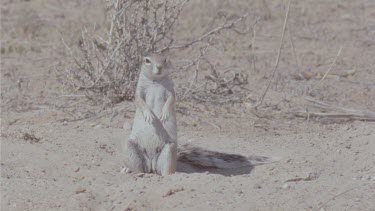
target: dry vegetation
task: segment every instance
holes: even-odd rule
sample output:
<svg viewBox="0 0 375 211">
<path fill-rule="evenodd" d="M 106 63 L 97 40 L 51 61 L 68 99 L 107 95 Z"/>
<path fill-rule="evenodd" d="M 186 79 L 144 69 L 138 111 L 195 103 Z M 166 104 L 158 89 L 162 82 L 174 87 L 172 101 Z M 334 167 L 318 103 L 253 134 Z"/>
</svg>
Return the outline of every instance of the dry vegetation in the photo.
<svg viewBox="0 0 375 211">
<path fill-rule="evenodd" d="M 177 94 L 180 102 L 186 100 L 194 100 L 198 102 L 217 104 L 240 103 L 249 102 L 248 72 L 234 70 L 230 68 L 223 68 L 213 63 L 214 58 L 210 58 L 206 55 L 209 50 L 216 47 L 221 41 L 222 32 L 230 31 L 239 36 L 247 36 L 252 38 L 252 45 L 255 45 L 256 27 L 261 18 L 256 17 L 254 24 L 249 27 L 244 26 L 248 14 L 235 14 L 229 18 L 226 13 L 219 12 L 212 22 L 217 24 L 198 36 L 182 40 L 175 36 L 181 14 L 190 2 L 188 0 L 174 1 L 163 0 L 157 1 L 144 0 L 138 1 L 107 1 L 107 14 L 108 26 L 104 32 L 91 31 L 82 26 L 77 46 L 69 46 L 62 40 L 70 59 L 57 68 L 58 79 L 68 93 L 63 96 L 72 97 L 83 96 L 100 108 L 93 112 L 84 114 L 85 118 L 94 116 L 98 113 L 108 109 L 121 102 L 133 100 L 134 94 L 139 72 L 140 61 L 143 55 L 150 53 L 165 53 L 172 54 L 177 51 L 182 55 L 186 52 L 192 55 L 193 59 L 183 63 L 176 64 L 174 73 L 193 70 L 190 82 L 183 82 L 177 89 Z M 270 77 L 256 100 L 252 99 L 251 108 L 258 112 L 258 107 L 262 105 L 268 91 L 275 80 L 279 66 L 282 50 L 286 42 L 284 38 L 287 31 L 292 50 L 292 55 L 298 69 L 296 77 L 306 81 L 311 79 L 308 73 L 301 71 L 300 62 L 288 27 L 288 21 L 291 1 L 288 1 L 285 11 L 283 26 L 281 32 L 277 53 Z M 336 56 L 325 73 L 321 77 L 321 82 L 328 76 L 332 76 L 331 71 L 342 51 L 342 46 Z M 361 119 L 372 120 L 372 116 L 368 118 L 359 117 L 351 115 L 332 116 L 353 119 Z M 252 46 L 252 62 L 255 70 L 256 57 Z M 311 87 L 303 91 L 311 96 L 315 88 Z M 202 77 L 198 77 L 202 68 L 206 70 L 206 74 Z M 294 116 L 302 116 L 299 110 Z M 330 118 L 330 114 L 323 116 Z M 353 70 L 348 74 L 354 74 Z M 363 112 L 368 114 L 372 112 Z"/>
<path fill-rule="evenodd" d="M 178 95 L 181 99 L 185 99 L 189 96 L 200 101 L 208 101 L 212 98 L 216 102 L 238 102 L 245 97 L 236 93 L 233 89 L 247 84 L 247 76 L 227 70 L 220 74 L 205 56 L 206 53 L 213 44 L 214 39 L 218 40 L 222 31 L 231 30 L 240 33 L 237 25 L 246 19 L 246 15 L 230 20 L 224 15 L 220 16 L 220 25 L 197 37 L 192 37 L 187 40 L 180 40 L 175 37 L 176 23 L 189 0 L 175 1 L 164 0 L 158 1 L 143 0 L 139 1 L 117 1 L 108 1 L 108 12 L 109 26 L 104 38 L 93 32 L 89 32 L 86 28 L 82 28 L 78 49 L 72 49 L 63 41 L 71 58 L 59 74 L 59 81 L 72 93 L 69 95 L 79 95 L 83 93 L 85 97 L 95 104 L 105 107 L 124 101 L 133 99 L 141 62 L 142 56 L 151 53 L 167 53 L 171 54 L 175 51 L 184 51 L 192 49 L 200 49 L 195 59 L 186 64 L 174 68 L 178 70 L 188 70 L 193 67 L 198 66 L 204 62 L 211 65 L 211 75 L 207 76 L 204 86 L 191 83 L 186 86 Z M 197 69 L 193 82 L 197 82 Z M 201 93 L 195 95 L 197 88 Z"/>
<path fill-rule="evenodd" d="M 1 210 L 133 210 L 220 210 L 373 210 L 375 194 L 374 142 L 375 80 L 375 5 L 373 0 L 344 1 L 336 0 L 275 1 L 271 0 L 209 0 L 203 1 L 181 0 L 113 0 L 109 1 L 95 0 L 5 0 L 0 3 L 1 16 Z M 191 143 L 209 150 L 247 155 L 283 157 L 279 163 L 245 169 L 200 171 L 182 167 L 176 174 L 166 177 L 151 175 L 126 175 L 120 173 L 123 163 L 121 150 L 117 142 L 128 137 L 134 114 L 133 96 L 138 76 L 140 57 L 149 52 L 167 53 L 173 68 L 172 76 L 178 96 L 177 105 L 179 144 Z"/>
<path fill-rule="evenodd" d="M 48 66 L 51 76 L 57 76 L 57 80 L 64 88 L 57 93 L 50 90 L 37 95 L 42 99 L 53 97 L 59 99 L 52 103 L 50 99 L 42 103 L 54 108 L 59 108 L 80 119 L 103 116 L 102 112 L 114 107 L 120 102 L 132 100 L 138 76 L 141 57 L 145 54 L 154 52 L 170 54 L 174 67 L 173 76 L 178 79 L 177 94 L 180 102 L 193 100 L 197 102 L 224 105 L 232 105 L 232 103 L 245 103 L 258 112 L 259 106 L 267 109 L 269 102 L 262 106 L 269 90 L 281 94 L 285 92 L 299 92 L 293 96 L 302 99 L 307 96 L 314 97 L 323 96 L 322 87 L 326 85 L 329 77 L 344 81 L 358 72 L 354 67 L 343 72 L 333 70 L 340 65 L 341 52 L 346 50 L 341 46 L 327 68 L 319 72 L 304 70 L 314 64 L 303 64 L 312 59 L 309 55 L 301 56 L 295 38 L 292 26 L 296 21 L 289 18 L 290 0 L 279 12 L 283 22 L 282 27 L 278 31 L 278 48 L 272 50 L 275 54 L 259 52 L 259 36 L 266 21 L 275 19 L 264 2 L 264 14 L 232 13 L 217 11 L 208 22 L 208 27 L 190 36 L 180 36 L 188 33 L 185 19 L 181 20 L 182 14 L 186 13 L 192 3 L 188 0 L 174 1 L 161 0 L 119 1 L 107 1 L 104 23 L 82 23 L 68 38 L 63 32 L 53 35 L 59 39 L 59 44 L 54 43 L 49 51 L 63 56 L 62 60 Z M 3 56 L 15 59 L 12 55 L 45 54 L 46 48 L 38 45 L 46 36 L 45 29 L 46 22 L 34 9 L 22 9 L 23 16 L 16 20 L 11 36 L 22 34 L 29 42 L 7 42 L 0 48 Z M 32 104 L 34 96 L 29 93 L 30 80 L 38 79 L 38 75 L 34 77 L 26 76 L 15 67 L 11 70 L 5 70 L 3 77 L 7 82 L 3 83 L 2 106 L 7 109 L 21 111 L 39 108 Z M 219 50 L 227 51 L 228 37 L 235 37 L 249 45 L 246 55 L 238 57 L 249 61 L 235 66 L 225 65 L 217 61 L 223 58 Z M 293 102 L 285 98 L 274 100 L 271 104 L 283 101 L 283 113 L 298 112 L 294 116 L 301 116 L 301 108 L 306 103 L 298 99 Z M 285 71 L 285 59 L 290 61 L 292 68 L 296 70 L 288 76 L 280 71 Z M 49 58 L 32 58 L 31 61 L 38 62 L 51 59 Z M 82 104 L 94 106 L 83 111 Z M 291 79 L 297 81 L 292 85 L 287 82 Z M 251 84 L 261 78 L 262 83 Z M 88 99 L 90 103 L 80 100 Z M 108 112 L 113 116 L 113 110 Z"/>
</svg>

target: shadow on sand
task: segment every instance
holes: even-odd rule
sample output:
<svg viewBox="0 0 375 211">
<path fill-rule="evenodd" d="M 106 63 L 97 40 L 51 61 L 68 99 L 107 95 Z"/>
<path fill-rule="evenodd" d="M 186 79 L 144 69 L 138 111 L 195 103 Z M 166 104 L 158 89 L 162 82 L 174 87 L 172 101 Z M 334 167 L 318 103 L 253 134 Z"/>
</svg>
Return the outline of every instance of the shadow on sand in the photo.
<svg viewBox="0 0 375 211">
<path fill-rule="evenodd" d="M 230 176 L 250 174 L 254 166 L 267 164 L 279 161 L 281 159 L 276 157 L 254 156 L 243 156 L 245 155 L 227 153 L 209 150 L 187 144 L 178 147 L 178 155 L 177 172 L 190 173 L 203 173 L 207 172 L 213 174 L 218 174 L 226 176 Z"/>
<path fill-rule="evenodd" d="M 252 166 L 249 161 L 249 166 L 234 168 L 227 169 L 217 168 L 209 167 L 211 168 L 206 167 L 202 167 L 189 164 L 180 162 L 178 162 L 177 167 L 177 172 L 186 173 L 204 173 L 208 172 L 210 174 L 219 174 L 225 176 L 230 176 L 243 175 L 250 174 L 254 166 Z"/>
</svg>

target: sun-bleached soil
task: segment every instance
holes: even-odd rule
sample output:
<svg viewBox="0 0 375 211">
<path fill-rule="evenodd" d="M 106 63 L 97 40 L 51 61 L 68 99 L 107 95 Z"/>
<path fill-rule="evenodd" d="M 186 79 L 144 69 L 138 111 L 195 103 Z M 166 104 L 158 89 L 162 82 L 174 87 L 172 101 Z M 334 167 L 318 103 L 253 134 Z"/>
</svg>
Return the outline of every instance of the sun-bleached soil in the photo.
<svg viewBox="0 0 375 211">
<path fill-rule="evenodd" d="M 286 9 L 286 1 L 243 0 L 239 1 L 193 1 L 189 3 L 180 20 L 177 35 L 183 39 L 194 35 L 198 35 L 210 28 L 212 18 L 219 12 L 230 14 L 250 14 L 246 24 L 252 26 L 256 17 L 262 19 L 256 26 L 256 35 L 223 34 L 222 42 L 208 54 L 218 67 L 234 69 L 249 74 L 248 99 L 243 103 L 216 105 L 191 101 L 181 101 L 177 103 L 179 144 L 189 143 L 207 149 L 236 154 L 282 157 L 281 161 L 265 165 L 231 170 L 206 169 L 200 170 L 181 165 L 175 175 L 163 176 L 148 174 L 121 174 L 123 158 L 119 143 L 128 138 L 134 112 L 133 102 L 124 102 L 115 106 L 116 115 L 106 115 L 91 119 L 71 121 L 90 105 L 82 99 L 65 97 L 56 79 L 54 67 L 67 58 L 61 46 L 61 37 L 70 44 L 77 42 L 81 27 L 97 24 L 98 30 L 106 24 L 104 3 L 100 1 L 72 1 L 51 0 L 11 1 L 1 2 L 1 210 L 375 210 L 375 123 L 361 120 L 296 117 L 293 112 L 297 110 L 307 111 L 309 103 L 303 99 L 308 97 L 337 106 L 364 111 L 375 111 L 375 3 L 370 0 L 350 1 L 328 0 L 292 1 L 279 67 L 275 81 L 271 87 L 260 110 L 261 115 L 254 114 L 249 105 L 260 96 L 269 80 L 276 57 Z M 177 88 L 192 72 L 172 74 Z M 176 55 L 171 56 L 174 61 L 193 59 L 195 55 Z M 303 72 L 315 76 L 305 80 L 298 79 L 298 74 Z M 75 110 L 63 109 L 70 103 L 78 103 L 80 109 Z M 321 77 L 332 66 L 330 73 L 322 82 Z M 202 70 L 202 79 L 206 72 Z"/>
</svg>

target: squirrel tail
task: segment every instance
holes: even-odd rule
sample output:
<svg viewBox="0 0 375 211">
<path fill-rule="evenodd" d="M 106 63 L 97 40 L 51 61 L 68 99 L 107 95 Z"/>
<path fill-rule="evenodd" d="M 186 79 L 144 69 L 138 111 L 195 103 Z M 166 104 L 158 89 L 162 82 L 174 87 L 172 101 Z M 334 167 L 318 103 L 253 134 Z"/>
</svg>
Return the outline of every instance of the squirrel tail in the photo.
<svg viewBox="0 0 375 211">
<path fill-rule="evenodd" d="M 237 168 L 254 166 L 266 164 L 276 162 L 281 160 L 281 158 L 275 157 L 253 156 L 246 156 L 235 154 L 231 154 L 213 151 L 207 150 L 197 147 L 192 146 L 188 144 L 186 144 L 178 148 L 178 161 L 184 163 L 203 168 L 209 168 L 232 169 Z"/>
</svg>

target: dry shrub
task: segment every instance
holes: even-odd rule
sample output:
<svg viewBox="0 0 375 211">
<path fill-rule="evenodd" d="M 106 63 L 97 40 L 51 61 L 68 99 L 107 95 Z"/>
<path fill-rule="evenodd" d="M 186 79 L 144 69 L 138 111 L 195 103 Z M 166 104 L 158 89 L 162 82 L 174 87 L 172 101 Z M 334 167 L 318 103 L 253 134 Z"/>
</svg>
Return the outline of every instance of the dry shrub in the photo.
<svg viewBox="0 0 375 211">
<path fill-rule="evenodd" d="M 18 71 L 17 67 L 12 67 L 8 70 L 4 71 L 2 75 L 1 88 L 2 89 L 0 97 L 1 101 L 1 109 L 8 111 L 19 111 L 17 112 L 26 111 L 32 109 L 33 100 L 29 93 L 29 79 Z"/>
<path fill-rule="evenodd" d="M 149 0 L 113 0 L 108 2 L 108 12 L 110 20 L 110 24 L 105 38 L 96 35 L 83 28 L 78 50 L 70 47 L 64 42 L 72 59 L 70 64 L 60 74 L 60 82 L 74 94 L 81 93 L 95 104 L 110 105 L 126 100 L 131 100 L 133 99 L 142 57 L 144 54 L 187 49 L 187 48 L 198 49 L 199 54 L 190 63 L 178 68 L 188 69 L 204 58 L 205 53 L 212 44 L 211 40 L 223 30 L 234 30 L 237 23 L 244 21 L 247 16 L 242 16 L 235 19 L 229 20 L 224 16 L 220 16 L 223 20 L 221 25 L 197 37 L 193 37 L 187 41 L 176 40 L 173 34 L 175 30 L 180 15 L 188 1 L 184 0 L 173 1 L 167 0 L 159 0 L 155 1 Z M 233 82 L 223 82 L 220 78 L 213 79 L 215 83 L 218 82 L 220 87 L 226 86 L 227 91 L 224 96 L 230 92 L 233 85 L 237 82 L 238 75 L 234 75 Z M 187 92 L 185 96 L 195 92 Z M 217 95 L 223 94 L 218 91 Z M 216 77 L 221 77 L 217 73 Z"/>
<path fill-rule="evenodd" d="M 207 86 L 201 91 L 196 93 L 192 92 L 192 98 L 203 102 L 211 102 L 216 104 L 220 104 L 237 102 L 243 102 L 247 95 L 248 90 L 244 86 L 248 84 L 248 76 L 242 73 L 232 72 L 225 72 L 221 74 L 218 74 L 217 71 L 211 71 L 215 74 L 205 76 Z M 205 88 L 209 86 L 211 88 Z"/>
</svg>

